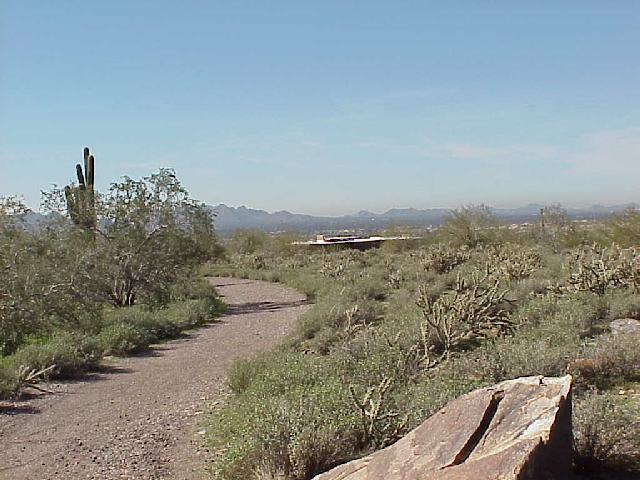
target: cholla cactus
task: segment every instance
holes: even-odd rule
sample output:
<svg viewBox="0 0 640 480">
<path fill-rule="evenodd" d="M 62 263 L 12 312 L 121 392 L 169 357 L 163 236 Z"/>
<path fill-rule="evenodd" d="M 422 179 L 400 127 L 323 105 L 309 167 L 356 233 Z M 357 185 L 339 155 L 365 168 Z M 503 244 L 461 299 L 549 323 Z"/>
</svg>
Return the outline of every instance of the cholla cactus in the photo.
<svg viewBox="0 0 640 480">
<path fill-rule="evenodd" d="M 510 280 L 515 281 L 521 280 L 528 277 L 536 271 L 542 266 L 541 259 L 539 253 L 531 249 L 527 249 L 511 244 L 492 247 L 488 249 L 488 259 L 490 266 L 496 273 L 505 277 Z"/>
<path fill-rule="evenodd" d="M 419 256 L 420 262 L 426 270 L 434 271 L 440 274 L 448 272 L 457 266 L 467 261 L 471 256 L 469 248 L 465 246 L 454 248 L 450 246 L 441 244 L 437 244 L 429 248 Z"/>
<path fill-rule="evenodd" d="M 306 267 L 311 263 L 308 255 L 303 255 L 297 254 L 292 257 L 287 259 L 284 264 L 285 268 L 290 269 L 298 269 Z"/>
<path fill-rule="evenodd" d="M 440 354 L 446 356 L 454 349 L 465 343 L 495 337 L 511 327 L 504 305 L 508 289 L 502 289 L 498 278 L 493 277 L 486 271 L 482 273 L 475 270 L 467 280 L 458 275 L 455 287 L 434 299 L 429 296 L 426 286 L 420 286 L 417 304 L 422 312 L 423 319 L 421 330 L 426 364 L 433 364 L 433 354 Z"/>
<path fill-rule="evenodd" d="M 602 247 L 595 244 L 578 250 L 569 261 L 568 266 L 571 270 L 566 285 L 554 285 L 555 290 L 566 291 L 587 291 L 603 296 L 609 288 L 630 288 L 637 292 L 640 287 L 640 257 L 636 249 L 622 249 L 616 245 L 609 247 Z"/>
<path fill-rule="evenodd" d="M 343 276 L 345 272 L 345 265 L 341 263 L 336 263 L 329 261 L 325 261 L 323 265 L 320 270 L 320 273 L 327 277 L 334 278 L 338 278 Z"/>
<path fill-rule="evenodd" d="M 252 268 L 259 270 L 261 270 L 267 268 L 267 262 L 264 256 L 260 255 L 255 255 L 251 256 L 251 264 Z"/>
<path fill-rule="evenodd" d="M 355 263 L 355 258 L 348 252 L 341 252 L 337 254 L 329 254 L 324 257 L 322 266 L 320 270 L 320 273 L 327 277 L 334 278 L 341 278 L 346 274 L 348 267 Z"/>
<path fill-rule="evenodd" d="M 406 429 L 409 419 L 408 414 L 400 418 L 400 413 L 389 409 L 389 394 L 394 385 L 393 379 L 385 376 L 378 385 L 372 386 L 367 389 L 362 397 L 358 395 L 354 386 L 350 385 L 349 388 L 354 404 L 358 408 L 361 418 L 362 440 L 364 444 L 372 444 L 377 447 L 383 447 L 395 441 L 403 435 Z"/>
<path fill-rule="evenodd" d="M 403 281 L 403 275 L 400 270 L 394 269 L 389 272 L 387 276 L 387 286 L 393 289 L 400 289 Z"/>
<path fill-rule="evenodd" d="M 95 204 L 94 175 L 94 157 L 90 154 L 89 147 L 84 147 L 84 168 L 79 164 L 76 165 L 76 171 L 78 182 L 78 186 L 66 186 L 64 190 L 68 213 L 72 221 L 77 225 L 91 230 L 95 230 L 97 223 Z"/>
<path fill-rule="evenodd" d="M 358 321 L 359 305 L 355 305 L 344 312 L 345 319 L 344 334 L 344 344 L 359 331 L 363 328 L 367 326 L 366 318 L 364 322 L 360 323 Z"/>
<path fill-rule="evenodd" d="M 640 251 L 634 248 L 628 250 L 632 258 L 628 266 L 629 271 L 627 276 L 629 287 L 631 287 L 634 293 L 640 293 Z"/>
</svg>

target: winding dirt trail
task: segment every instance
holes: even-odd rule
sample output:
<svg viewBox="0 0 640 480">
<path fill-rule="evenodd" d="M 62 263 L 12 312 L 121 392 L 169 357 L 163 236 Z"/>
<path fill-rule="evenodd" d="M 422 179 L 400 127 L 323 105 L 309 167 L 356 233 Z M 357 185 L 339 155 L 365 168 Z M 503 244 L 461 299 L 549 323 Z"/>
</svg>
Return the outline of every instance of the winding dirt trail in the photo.
<svg viewBox="0 0 640 480">
<path fill-rule="evenodd" d="M 0 479 L 12 480 L 85 479 L 153 479 L 194 480 L 204 478 L 208 454 L 199 425 L 205 412 L 224 396 L 226 374 L 234 359 L 248 356 L 276 345 L 288 331 L 297 317 L 308 308 L 303 295 L 276 284 L 230 278 L 213 278 L 212 281 L 229 306 L 227 313 L 216 323 L 196 331 L 188 337 L 162 344 L 146 355 L 114 360 L 104 371 L 78 382 L 47 385 L 54 393 L 0 407 Z"/>
</svg>

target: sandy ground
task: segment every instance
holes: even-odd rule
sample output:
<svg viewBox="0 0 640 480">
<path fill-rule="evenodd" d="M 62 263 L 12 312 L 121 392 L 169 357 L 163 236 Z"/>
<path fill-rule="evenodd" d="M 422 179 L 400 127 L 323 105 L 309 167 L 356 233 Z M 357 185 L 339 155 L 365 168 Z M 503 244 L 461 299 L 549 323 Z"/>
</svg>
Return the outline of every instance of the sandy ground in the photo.
<svg viewBox="0 0 640 480">
<path fill-rule="evenodd" d="M 225 393 L 226 374 L 234 359 L 248 356 L 276 345 L 288 331 L 297 317 L 308 308 L 303 295 L 276 284 L 229 278 L 213 278 L 212 281 L 229 306 L 227 313 L 216 323 L 196 331 L 187 337 L 160 345 L 144 355 L 122 359 L 107 360 L 104 370 L 77 382 L 50 384 L 46 386 L 55 393 L 35 396 L 20 402 L 0 404 L 0 479 L 12 480 L 81 479 L 156 479 L 191 480 L 204 478 L 209 453 L 204 442 L 203 416 Z"/>
</svg>

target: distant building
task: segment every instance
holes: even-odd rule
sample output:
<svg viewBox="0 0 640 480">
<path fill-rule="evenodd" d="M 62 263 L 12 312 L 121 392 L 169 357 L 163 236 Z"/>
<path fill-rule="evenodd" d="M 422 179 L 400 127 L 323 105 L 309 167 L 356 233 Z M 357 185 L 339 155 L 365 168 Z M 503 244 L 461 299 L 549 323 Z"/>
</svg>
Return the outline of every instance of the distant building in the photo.
<svg viewBox="0 0 640 480">
<path fill-rule="evenodd" d="M 363 250 L 380 246 L 382 242 L 392 240 L 407 240 L 407 237 L 385 237 L 375 236 L 363 237 L 355 235 L 347 235 L 327 236 L 319 234 L 317 235 L 315 240 L 311 240 L 304 242 L 294 242 L 294 244 L 301 245 L 305 245 L 321 247 L 327 247 L 338 246 Z"/>
</svg>

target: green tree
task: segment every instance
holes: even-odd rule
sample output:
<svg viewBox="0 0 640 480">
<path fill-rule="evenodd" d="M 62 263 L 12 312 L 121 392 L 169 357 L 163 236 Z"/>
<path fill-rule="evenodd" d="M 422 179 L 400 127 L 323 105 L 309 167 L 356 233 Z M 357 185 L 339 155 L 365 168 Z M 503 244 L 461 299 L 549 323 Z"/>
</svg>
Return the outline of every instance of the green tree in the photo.
<svg viewBox="0 0 640 480">
<path fill-rule="evenodd" d="M 74 275 L 85 287 L 82 294 L 117 307 L 133 305 L 142 297 L 144 302 L 161 305 L 168 302 L 171 284 L 198 265 L 219 253 L 211 209 L 192 198 L 171 169 L 161 169 L 156 173 L 137 180 L 125 176 L 121 181 L 112 183 L 106 193 L 96 194 L 95 209 L 97 220 L 95 228 L 88 228 L 82 223 L 74 225 L 66 224 L 67 235 L 77 254 L 75 260 L 79 267 Z M 65 205 L 63 194 L 58 188 L 43 194 L 43 208 L 61 213 Z"/>
<path fill-rule="evenodd" d="M 97 229 L 99 236 L 95 244 L 106 272 L 106 285 L 111 303 L 117 306 L 133 305 L 141 294 L 146 302 L 161 303 L 168 301 L 169 288 L 176 279 L 213 255 L 216 244 L 212 213 L 206 206 L 192 199 L 171 169 L 163 169 L 138 181 L 125 176 L 122 181 L 112 184 L 108 192 L 99 201 L 100 223 Z"/>
<path fill-rule="evenodd" d="M 12 352 L 26 336 L 37 331 L 43 334 L 60 323 L 76 323 L 88 312 L 96 312 L 91 307 L 96 297 L 87 293 L 93 285 L 84 282 L 86 268 L 93 265 L 88 259 L 89 255 L 86 249 L 73 247 L 77 233 L 68 228 L 29 230 L 22 222 L 22 215 L 29 210 L 14 199 L 0 200 L 0 268 L 2 275 L 0 286 L 0 354 Z"/>
<path fill-rule="evenodd" d="M 500 223 L 487 205 L 469 205 L 450 211 L 447 215 L 442 230 L 446 238 L 456 245 L 466 245 L 473 248 L 481 244 L 492 243 L 497 237 L 497 233 Z"/>
<path fill-rule="evenodd" d="M 534 233 L 538 241 L 548 244 L 558 253 L 561 243 L 570 234 L 575 232 L 571 221 L 566 210 L 559 204 L 544 207 L 540 210 L 536 224 L 534 228 Z"/>
<path fill-rule="evenodd" d="M 623 246 L 636 246 L 640 245 L 640 211 L 633 207 L 627 209 L 623 212 L 612 216 L 607 223 L 606 227 L 609 231 L 609 237 L 613 242 Z"/>
</svg>

